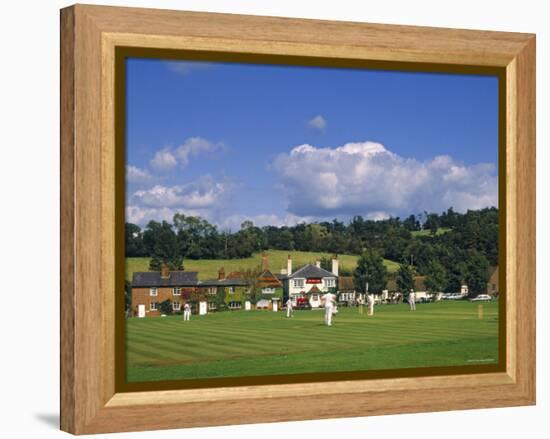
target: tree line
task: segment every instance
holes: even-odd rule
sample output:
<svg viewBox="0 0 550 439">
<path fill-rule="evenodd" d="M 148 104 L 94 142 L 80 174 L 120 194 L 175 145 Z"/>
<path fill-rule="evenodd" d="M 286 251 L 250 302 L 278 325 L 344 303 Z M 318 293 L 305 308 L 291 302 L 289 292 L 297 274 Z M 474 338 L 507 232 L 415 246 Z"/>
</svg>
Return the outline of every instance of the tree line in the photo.
<svg viewBox="0 0 550 439">
<path fill-rule="evenodd" d="M 272 226 L 258 227 L 251 221 L 244 221 L 239 231 L 233 232 L 222 230 L 200 217 L 175 214 L 171 223 L 150 221 L 143 230 L 136 224 L 126 223 L 126 257 L 151 257 L 150 270 L 159 270 L 162 264 L 166 263 L 173 269 L 182 269 L 184 259 L 231 259 L 246 258 L 257 252 L 268 249 L 361 255 L 369 261 L 369 268 L 375 269 L 374 261 L 385 258 L 401 264 L 396 279 L 399 285 L 410 285 L 409 278 L 415 275 L 425 275 L 428 287 L 451 292 L 459 291 L 461 282 L 466 281 L 471 289 L 480 290 L 486 286 L 488 267 L 498 265 L 498 208 L 487 208 L 459 213 L 450 208 L 441 214 L 425 212 L 419 215 L 411 215 L 403 219 L 396 217 L 374 221 L 356 215 L 347 223 L 335 219 L 330 222 L 301 223 L 294 226 Z"/>
</svg>

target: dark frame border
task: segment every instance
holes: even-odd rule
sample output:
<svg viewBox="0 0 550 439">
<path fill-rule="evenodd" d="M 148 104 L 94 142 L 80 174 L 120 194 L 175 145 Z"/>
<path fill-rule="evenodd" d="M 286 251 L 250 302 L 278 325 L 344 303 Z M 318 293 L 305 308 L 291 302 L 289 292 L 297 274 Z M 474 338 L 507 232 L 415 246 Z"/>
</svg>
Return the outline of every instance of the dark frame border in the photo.
<svg viewBox="0 0 550 439">
<path fill-rule="evenodd" d="M 506 67 L 499 67 L 364 60 L 357 59 L 248 54 L 242 53 L 130 47 L 116 46 L 115 51 L 115 197 L 115 357 L 115 392 L 128 392 L 226 387 L 274 384 L 325 382 L 330 381 L 453 375 L 500 372 L 506 372 L 506 269 L 506 201 L 506 126 L 507 122 L 506 101 Z M 499 356 L 497 364 L 413 368 L 278 375 L 171 380 L 143 382 L 126 382 L 126 319 L 124 313 L 125 252 L 124 231 L 125 218 L 126 112 L 126 59 L 131 58 L 245 63 L 252 64 L 285 65 L 316 67 L 347 68 L 413 72 L 482 75 L 498 77 L 498 175 L 499 197 Z"/>
</svg>

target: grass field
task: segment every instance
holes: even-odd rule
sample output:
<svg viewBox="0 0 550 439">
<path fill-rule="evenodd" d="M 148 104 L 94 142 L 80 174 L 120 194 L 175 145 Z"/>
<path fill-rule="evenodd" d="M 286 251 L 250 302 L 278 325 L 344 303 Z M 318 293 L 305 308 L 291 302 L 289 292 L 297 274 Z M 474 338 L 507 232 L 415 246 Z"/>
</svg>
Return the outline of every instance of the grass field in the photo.
<svg viewBox="0 0 550 439">
<path fill-rule="evenodd" d="M 192 316 L 191 322 L 183 322 L 181 316 L 145 319 L 131 318 L 127 320 L 127 350 L 128 380 L 132 382 L 213 377 L 248 376 L 301 373 L 480 364 L 496 363 L 498 359 L 498 306 L 497 301 L 483 305 L 483 319 L 478 319 L 478 303 L 448 301 L 429 304 L 417 304 L 417 312 L 410 312 L 406 304 L 377 306 L 373 317 L 359 314 L 357 308 L 340 308 L 332 327 L 323 326 L 323 310 L 296 311 L 293 318 L 287 320 L 283 312 L 257 311 L 241 311 L 214 313 L 203 316 Z"/>
<path fill-rule="evenodd" d="M 219 268 L 223 266 L 226 273 L 243 269 L 258 267 L 261 263 L 261 257 L 258 252 L 249 258 L 240 259 L 202 260 L 192 260 L 188 259 L 184 260 L 184 267 L 186 271 L 199 271 L 199 280 L 217 278 Z M 268 250 L 269 262 L 270 269 L 275 273 L 279 272 L 282 267 L 286 269 L 288 256 L 289 252 L 292 256 L 294 270 L 303 265 L 314 262 L 324 256 L 329 257 L 330 255 L 325 253 L 303 252 L 296 251 Z M 148 271 L 149 262 L 149 258 L 126 258 L 126 275 L 128 280 L 131 280 L 133 272 L 140 271 Z M 351 271 L 355 269 L 358 256 L 352 255 L 339 255 L 339 266 Z M 384 260 L 389 272 L 394 272 L 398 270 L 399 264 L 388 260 Z"/>
</svg>

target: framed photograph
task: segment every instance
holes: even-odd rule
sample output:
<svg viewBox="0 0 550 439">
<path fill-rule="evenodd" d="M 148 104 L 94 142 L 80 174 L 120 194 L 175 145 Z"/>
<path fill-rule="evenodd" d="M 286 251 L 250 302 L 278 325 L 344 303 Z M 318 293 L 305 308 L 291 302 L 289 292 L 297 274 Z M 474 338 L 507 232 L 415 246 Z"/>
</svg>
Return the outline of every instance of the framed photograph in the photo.
<svg viewBox="0 0 550 439">
<path fill-rule="evenodd" d="M 526 34 L 78 5 L 61 10 L 61 429 L 80 434 L 535 404 L 535 35 Z"/>
</svg>

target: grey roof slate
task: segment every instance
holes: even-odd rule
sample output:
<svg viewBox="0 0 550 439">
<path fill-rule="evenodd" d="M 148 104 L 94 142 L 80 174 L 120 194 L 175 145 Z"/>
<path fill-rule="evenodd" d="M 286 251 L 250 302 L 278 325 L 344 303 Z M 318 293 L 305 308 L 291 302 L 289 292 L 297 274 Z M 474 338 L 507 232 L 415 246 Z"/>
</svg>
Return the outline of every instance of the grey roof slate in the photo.
<svg viewBox="0 0 550 439">
<path fill-rule="evenodd" d="M 198 272 L 182 271 L 171 271 L 169 278 L 161 278 L 161 272 L 134 272 L 132 283 L 132 287 L 184 287 L 197 286 L 198 282 Z"/>
<path fill-rule="evenodd" d="M 198 282 L 198 286 L 201 287 L 225 286 L 245 286 L 250 285 L 246 279 L 238 278 L 233 278 L 231 279 L 222 279 L 224 280 L 213 279 L 201 281 Z"/>
<path fill-rule="evenodd" d="M 315 265 L 311 264 L 307 264 L 294 272 L 287 278 L 320 278 L 331 277 L 335 278 L 336 276 L 332 273 Z"/>
</svg>

